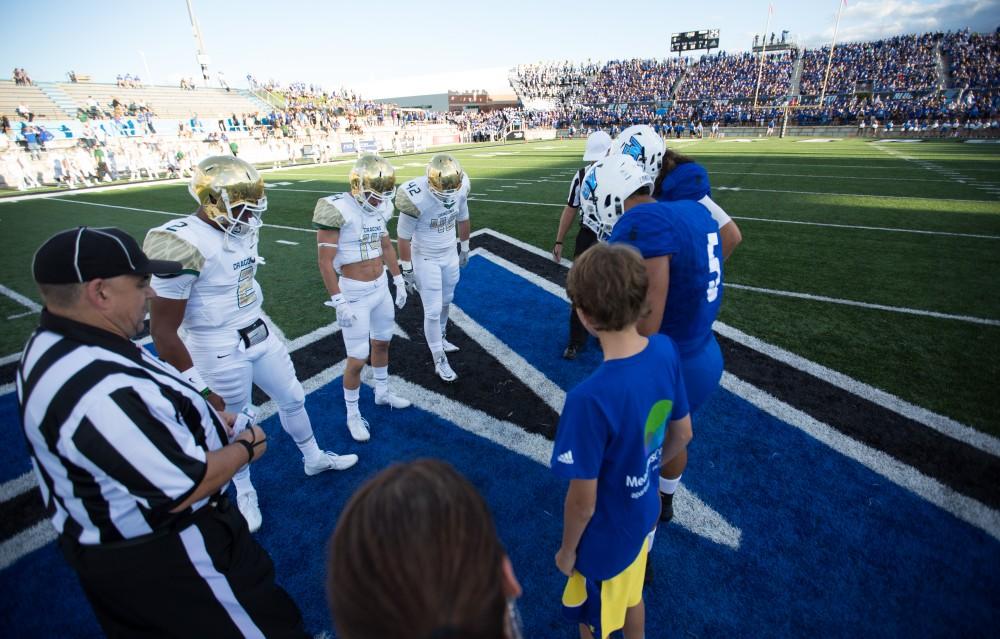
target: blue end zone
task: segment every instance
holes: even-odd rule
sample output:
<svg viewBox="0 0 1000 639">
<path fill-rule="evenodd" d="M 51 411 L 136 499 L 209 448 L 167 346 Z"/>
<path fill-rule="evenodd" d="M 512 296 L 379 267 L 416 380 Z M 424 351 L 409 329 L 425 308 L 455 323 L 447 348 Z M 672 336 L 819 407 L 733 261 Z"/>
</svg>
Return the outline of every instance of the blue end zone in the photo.
<svg viewBox="0 0 1000 639">
<path fill-rule="evenodd" d="M 1000 625 L 1000 545 L 997 541 L 728 392 L 719 390 L 695 417 L 695 434 L 684 484 L 743 534 L 738 550 L 719 545 L 673 523 L 659 531 L 651 557 L 657 580 L 646 592 L 648 637 L 870 636 L 991 636 Z M 279 581 L 300 605 L 311 633 L 330 628 L 324 599 L 325 545 L 346 499 L 366 479 L 389 463 L 425 456 L 444 457 L 475 483 L 488 500 L 525 592 L 520 604 L 529 638 L 572 638 L 578 633 L 561 618 L 559 599 L 564 581 L 552 562 L 560 537 L 565 483 L 554 479 L 547 468 L 420 409 L 393 411 L 374 405 L 371 389 L 362 388 L 361 409 L 372 424 L 373 440 L 364 446 L 351 441 L 345 426 L 340 378 L 308 396 L 307 405 L 319 440 L 326 449 L 362 455 L 355 469 L 306 478 L 299 453 L 274 416 L 264 424 L 271 437 L 269 452 L 253 469 L 265 521 L 258 538 L 274 558 Z M 568 304 L 479 256 L 464 271 L 455 304 L 566 390 L 588 374 L 601 359 L 594 341 L 575 363 L 559 358 L 566 339 Z M 0 573 L 0 636 L 90 637 L 99 631 L 81 592 L 54 545 L 48 545 Z M 29 469 L 12 394 L 0 399 L 3 442 L 0 471 L 7 480 Z"/>
</svg>

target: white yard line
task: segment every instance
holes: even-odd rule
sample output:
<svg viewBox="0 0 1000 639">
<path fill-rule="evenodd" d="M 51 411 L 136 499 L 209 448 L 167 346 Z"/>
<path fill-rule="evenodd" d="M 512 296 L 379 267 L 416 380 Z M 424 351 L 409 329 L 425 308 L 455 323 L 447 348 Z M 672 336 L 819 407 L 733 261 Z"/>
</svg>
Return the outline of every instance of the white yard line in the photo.
<svg viewBox="0 0 1000 639">
<path fill-rule="evenodd" d="M 792 220 L 783 220 L 768 218 L 760 218 L 748 216 L 739 216 L 733 215 L 732 219 L 772 223 L 776 223 L 825 227 L 855 230 L 878 231 L 886 232 L 919 234 L 995 240 L 1000 239 L 999 235 L 987 235 L 925 230 L 884 227 L 879 227 L 812 222 Z"/>
<path fill-rule="evenodd" d="M 962 315 L 943 313 L 932 311 L 870 303 L 790 291 L 772 289 L 725 282 L 723 286 L 725 287 L 778 296 L 809 300 L 897 313 L 959 321 L 990 326 L 1000 326 L 1000 320 Z"/>
<path fill-rule="evenodd" d="M 3 285 L 0 285 L 0 293 L 28 309 L 26 312 L 14 314 L 6 318 L 9 320 L 39 313 L 42 309 L 40 305 L 29 298 Z"/>
</svg>

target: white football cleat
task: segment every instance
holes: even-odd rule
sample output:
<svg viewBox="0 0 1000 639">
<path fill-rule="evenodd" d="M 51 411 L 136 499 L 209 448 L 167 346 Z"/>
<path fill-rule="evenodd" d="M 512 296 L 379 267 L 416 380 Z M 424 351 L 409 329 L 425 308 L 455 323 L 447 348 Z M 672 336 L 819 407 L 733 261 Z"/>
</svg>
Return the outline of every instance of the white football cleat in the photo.
<svg viewBox="0 0 1000 639">
<path fill-rule="evenodd" d="M 445 382 L 451 382 L 457 379 L 457 375 L 451 367 L 444 353 L 440 353 L 435 360 L 434 366 L 436 374 Z"/>
<path fill-rule="evenodd" d="M 369 424 L 360 414 L 347 416 L 347 423 L 351 436 L 356 441 L 362 442 L 370 439 Z"/>
<path fill-rule="evenodd" d="M 259 508 L 258 500 L 256 491 L 252 489 L 244 493 L 237 495 L 237 505 L 238 509 L 247 522 L 250 533 L 256 532 L 262 526 L 262 515 Z"/>
<path fill-rule="evenodd" d="M 411 402 L 404 398 L 395 395 L 390 392 L 388 392 L 383 395 L 376 394 L 375 399 L 375 405 L 388 405 L 392 408 L 397 409 L 403 409 L 411 406 Z"/>
<path fill-rule="evenodd" d="M 450 353 L 459 351 L 460 349 L 459 347 L 451 343 L 443 336 L 441 342 L 444 353 Z"/>
<path fill-rule="evenodd" d="M 315 463 L 310 463 L 304 459 L 304 470 L 307 475 L 312 476 L 328 470 L 345 470 L 355 465 L 359 457 L 355 454 L 339 455 L 329 451 L 322 451 L 321 458 Z"/>
</svg>

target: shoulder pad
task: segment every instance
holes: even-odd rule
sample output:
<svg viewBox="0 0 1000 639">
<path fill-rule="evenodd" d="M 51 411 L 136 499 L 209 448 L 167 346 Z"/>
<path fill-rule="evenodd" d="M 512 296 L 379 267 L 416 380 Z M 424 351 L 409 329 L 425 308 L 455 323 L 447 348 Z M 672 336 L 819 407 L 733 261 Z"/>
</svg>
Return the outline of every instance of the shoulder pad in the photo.
<svg viewBox="0 0 1000 639">
<path fill-rule="evenodd" d="M 406 187 L 416 183 L 412 181 L 405 184 L 397 190 L 394 202 L 396 207 L 400 212 L 414 218 L 419 218 L 420 212 L 418 208 L 412 199 Z"/>
<path fill-rule="evenodd" d="M 336 204 L 336 200 L 342 198 L 342 195 L 335 195 L 319 199 L 315 207 L 312 221 L 314 226 L 321 229 L 339 229 L 345 225 L 345 219 L 343 214 Z"/>
<path fill-rule="evenodd" d="M 164 229 L 153 229 L 147 233 L 143 246 L 143 252 L 151 259 L 175 261 L 182 263 L 182 271 L 191 274 L 200 274 L 206 258 L 196 246 L 175 232 Z"/>
</svg>

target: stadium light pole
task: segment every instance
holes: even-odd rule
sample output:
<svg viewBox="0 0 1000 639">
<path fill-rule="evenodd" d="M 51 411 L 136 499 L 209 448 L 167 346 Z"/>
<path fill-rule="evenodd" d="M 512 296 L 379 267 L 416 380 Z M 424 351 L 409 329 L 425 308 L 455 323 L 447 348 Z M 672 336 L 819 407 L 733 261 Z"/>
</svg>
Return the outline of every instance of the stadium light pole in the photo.
<svg viewBox="0 0 1000 639">
<path fill-rule="evenodd" d="M 847 0 L 841 0 L 839 3 L 833 36 L 831 43 L 828 61 L 821 90 L 821 94 L 819 102 L 819 107 L 822 108 L 824 103 L 828 80 L 832 64 L 832 60 L 842 12 L 842 10 Z"/>
<path fill-rule="evenodd" d="M 191 0 L 186 0 L 187 8 L 196 44 L 196 57 L 197 61 L 200 66 L 204 83 L 206 87 L 209 85 L 209 76 L 208 72 L 209 56 L 205 53 L 205 49 L 200 28 L 194 15 L 192 4 Z"/>
</svg>

